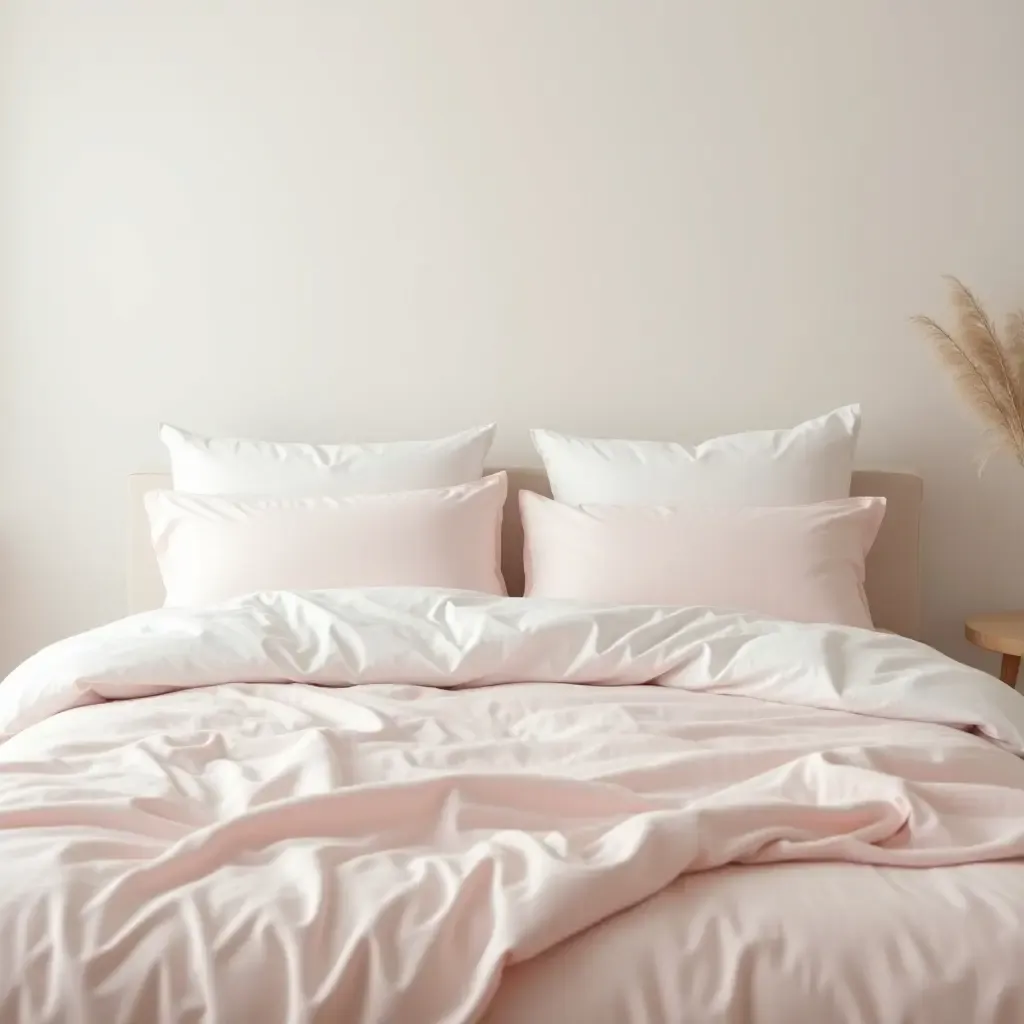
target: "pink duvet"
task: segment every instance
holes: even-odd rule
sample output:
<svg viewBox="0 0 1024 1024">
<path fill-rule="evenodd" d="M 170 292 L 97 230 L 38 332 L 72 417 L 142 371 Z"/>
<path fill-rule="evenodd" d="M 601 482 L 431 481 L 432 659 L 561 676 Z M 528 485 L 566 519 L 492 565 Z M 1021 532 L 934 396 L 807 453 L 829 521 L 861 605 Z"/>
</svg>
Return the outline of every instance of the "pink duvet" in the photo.
<svg viewBox="0 0 1024 1024">
<path fill-rule="evenodd" d="M 788 624 L 692 609 L 591 607 L 418 590 L 259 595 L 205 611 L 161 610 L 115 623 L 40 652 L 0 686 L 0 1022 L 349 1022 L 788 1021 L 1021 1021 L 1024 1010 L 1024 699 L 990 678 L 903 639 L 855 629 Z"/>
</svg>

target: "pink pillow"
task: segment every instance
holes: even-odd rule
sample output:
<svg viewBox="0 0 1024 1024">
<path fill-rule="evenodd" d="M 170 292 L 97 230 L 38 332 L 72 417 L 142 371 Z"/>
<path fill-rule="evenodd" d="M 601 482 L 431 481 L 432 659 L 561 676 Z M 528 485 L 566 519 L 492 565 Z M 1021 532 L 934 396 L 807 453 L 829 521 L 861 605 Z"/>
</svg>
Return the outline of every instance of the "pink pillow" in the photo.
<svg viewBox="0 0 1024 1024">
<path fill-rule="evenodd" d="M 500 526 L 508 484 L 504 472 L 474 483 L 438 489 L 336 498 L 202 496 L 170 491 L 155 491 L 145 497 L 156 554 L 166 591 L 166 605 L 182 606 L 216 602 L 253 591 L 318 589 L 369 586 L 430 586 L 505 594 L 500 568 Z"/>
<path fill-rule="evenodd" d="M 683 506 L 568 506 L 530 492 L 520 492 L 525 541 L 526 596 L 616 603 L 690 605 L 748 612 L 781 619 L 872 627 L 863 585 L 865 559 L 882 522 L 885 498 L 851 498 L 799 506 L 722 508 Z"/>
</svg>

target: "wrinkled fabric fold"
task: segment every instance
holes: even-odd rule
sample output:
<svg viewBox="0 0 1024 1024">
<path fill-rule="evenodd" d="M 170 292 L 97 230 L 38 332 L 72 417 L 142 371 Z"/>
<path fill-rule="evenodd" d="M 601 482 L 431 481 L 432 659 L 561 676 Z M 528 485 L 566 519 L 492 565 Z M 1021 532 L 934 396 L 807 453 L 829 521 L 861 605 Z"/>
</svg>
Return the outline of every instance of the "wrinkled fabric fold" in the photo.
<svg viewBox="0 0 1024 1024">
<path fill-rule="evenodd" d="M 699 609 L 590 607 L 423 589 L 254 595 L 216 608 L 149 612 L 62 642 L 31 658 L 0 685 L 0 961 L 0 1021 L 65 1021 L 72 1006 L 85 1020 L 169 1022 L 205 1006 L 205 1020 L 404 1022 L 478 1020 L 499 993 L 509 966 L 544 957 L 566 940 L 658 894 L 684 875 L 722 867 L 804 861 L 924 868 L 1011 861 L 1024 855 L 1024 699 L 997 682 L 906 639 L 863 630 L 789 624 Z"/>
</svg>

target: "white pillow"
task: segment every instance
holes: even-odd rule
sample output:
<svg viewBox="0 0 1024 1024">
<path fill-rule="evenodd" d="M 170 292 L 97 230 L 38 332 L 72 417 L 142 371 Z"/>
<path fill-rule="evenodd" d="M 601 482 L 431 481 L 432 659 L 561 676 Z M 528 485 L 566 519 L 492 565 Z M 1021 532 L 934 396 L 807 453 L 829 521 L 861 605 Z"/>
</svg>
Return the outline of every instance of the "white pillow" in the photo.
<svg viewBox="0 0 1024 1024">
<path fill-rule="evenodd" d="M 800 505 L 849 497 L 861 408 L 853 404 L 786 430 L 768 430 L 727 435 L 693 446 L 672 442 L 587 439 L 538 429 L 531 432 L 533 442 L 544 463 L 554 499 L 569 505 L 659 505 L 692 499 L 732 506 Z"/>
<path fill-rule="evenodd" d="M 197 494 L 238 494 L 288 496 L 344 496 L 447 487 L 478 481 L 483 475 L 485 458 L 493 440 L 495 425 L 482 426 L 437 440 L 328 445 L 265 442 L 260 440 L 203 437 L 166 424 L 161 427 L 160 437 L 169 452 L 174 490 Z"/>
</svg>

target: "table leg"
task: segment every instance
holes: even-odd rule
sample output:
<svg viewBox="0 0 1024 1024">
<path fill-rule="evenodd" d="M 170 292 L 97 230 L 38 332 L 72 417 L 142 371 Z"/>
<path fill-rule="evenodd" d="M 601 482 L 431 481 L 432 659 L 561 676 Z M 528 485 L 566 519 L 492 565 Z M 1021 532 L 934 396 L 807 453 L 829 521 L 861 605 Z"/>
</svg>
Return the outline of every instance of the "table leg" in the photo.
<svg viewBox="0 0 1024 1024">
<path fill-rule="evenodd" d="M 1012 687 L 1016 687 L 1021 661 L 1021 656 L 1005 654 L 1002 657 L 1000 677 L 1001 681 Z"/>
</svg>

